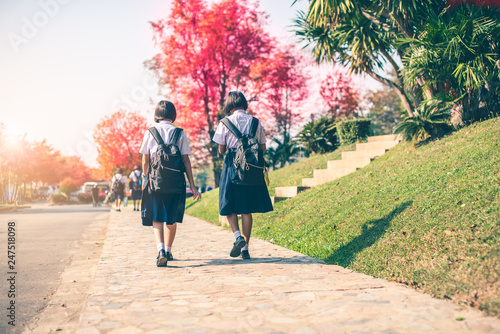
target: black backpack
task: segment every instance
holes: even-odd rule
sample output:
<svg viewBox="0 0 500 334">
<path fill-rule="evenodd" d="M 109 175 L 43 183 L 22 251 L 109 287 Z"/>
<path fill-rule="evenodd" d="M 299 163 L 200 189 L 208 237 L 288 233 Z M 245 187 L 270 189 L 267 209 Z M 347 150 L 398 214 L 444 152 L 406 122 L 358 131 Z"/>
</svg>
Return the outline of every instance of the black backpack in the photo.
<svg viewBox="0 0 500 334">
<path fill-rule="evenodd" d="M 179 148 L 176 144 L 183 130 L 180 128 L 176 128 L 173 133 L 168 144 L 165 144 L 155 127 L 151 127 L 149 130 L 158 144 L 157 150 L 153 155 L 150 162 L 149 175 L 149 190 L 153 192 L 164 193 L 181 193 L 186 191 L 186 184 L 184 175 L 185 167 Z"/>
<path fill-rule="evenodd" d="M 116 174 L 113 178 L 113 181 L 112 188 L 114 192 L 120 192 L 124 191 L 124 185 L 121 181 L 121 180 L 123 176 L 119 178 L 116 177 Z"/>
<path fill-rule="evenodd" d="M 140 170 L 138 176 L 135 170 L 134 172 L 133 172 L 136 178 L 135 182 L 133 178 L 132 178 L 129 183 L 130 190 L 137 191 L 141 189 L 142 181 L 141 179 L 142 177 Z"/>
<path fill-rule="evenodd" d="M 249 134 L 244 136 L 233 123 L 226 117 L 221 121 L 238 140 L 235 157 L 231 166 L 229 166 L 230 179 L 232 183 L 240 185 L 261 185 L 265 184 L 264 174 L 266 169 L 262 148 L 255 137 L 259 122 L 257 118 L 253 116 Z"/>
</svg>

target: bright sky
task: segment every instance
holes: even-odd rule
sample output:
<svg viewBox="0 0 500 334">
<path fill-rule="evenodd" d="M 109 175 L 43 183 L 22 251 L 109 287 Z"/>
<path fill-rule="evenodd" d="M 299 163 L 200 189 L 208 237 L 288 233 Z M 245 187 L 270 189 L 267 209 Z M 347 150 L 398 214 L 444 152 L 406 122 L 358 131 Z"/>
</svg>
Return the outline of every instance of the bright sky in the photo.
<svg viewBox="0 0 500 334">
<path fill-rule="evenodd" d="M 149 118 L 158 99 L 156 82 L 150 77 L 144 67 L 143 62 L 153 57 L 155 52 L 148 22 L 167 16 L 170 0 L 145 0 L 141 1 L 95 0 L 1 0 L 0 8 L 0 120 L 11 134 L 27 134 L 29 140 L 46 140 L 65 155 L 80 155 L 88 165 L 96 166 L 97 152 L 92 140 L 92 131 L 101 118 L 123 107 L 139 111 Z M 291 8 L 292 0 L 260 0 L 261 8 L 270 15 L 269 31 L 274 35 L 293 40 L 289 27 L 296 15 L 296 10 L 306 10 L 307 0 L 301 0 Z"/>
</svg>

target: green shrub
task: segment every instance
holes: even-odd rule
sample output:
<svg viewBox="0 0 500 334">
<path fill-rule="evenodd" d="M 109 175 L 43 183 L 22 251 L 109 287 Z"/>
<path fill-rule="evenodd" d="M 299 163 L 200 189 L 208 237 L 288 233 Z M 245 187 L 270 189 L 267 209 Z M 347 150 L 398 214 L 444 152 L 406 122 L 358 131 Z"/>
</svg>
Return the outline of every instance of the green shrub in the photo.
<svg viewBox="0 0 500 334">
<path fill-rule="evenodd" d="M 453 129 L 449 123 L 451 116 L 450 111 L 450 107 L 439 108 L 439 103 L 435 101 L 430 103 L 422 103 L 418 109 L 415 112 L 413 117 L 408 117 L 401 123 L 396 126 L 394 130 L 394 133 L 402 135 L 403 139 L 407 141 L 416 140 L 421 140 L 427 137 L 434 139 L 436 139 L 452 131 Z"/>
<path fill-rule="evenodd" d="M 68 198 L 66 194 L 62 193 L 57 193 L 49 196 L 49 202 L 54 204 L 61 203 L 66 203 L 68 200 Z"/>
<path fill-rule="evenodd" d="M 308 154 L 312 152 L 322 154 L 333 151 L 337 148 L 338 144 L 337 132 L 334 118 L 323 117 L 315 121 L 311 121 L 305 125 L 302 131 L 296 136 L 295 140 L 300 143 L 303 144 Z"/>
<path fill-rule="evenodd" d="M 356 142 L 360 142 L 366 140 L 369 134 L 370 129 L 371 119 L 364 119 L 342 120 L 336 124 L 337 134 L 339 138 L 342 145 L 351 144 Z"/>
</svg>

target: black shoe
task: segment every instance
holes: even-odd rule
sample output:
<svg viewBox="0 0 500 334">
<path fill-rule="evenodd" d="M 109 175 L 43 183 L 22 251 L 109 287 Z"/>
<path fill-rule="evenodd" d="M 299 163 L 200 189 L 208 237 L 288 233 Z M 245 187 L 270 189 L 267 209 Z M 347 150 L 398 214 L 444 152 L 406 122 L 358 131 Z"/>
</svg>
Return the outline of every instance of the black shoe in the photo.
<svg viewBox="0 0 500 334">
<path fill-rule="evenodd" d="M 247 244 L 242 236 L 239 236 L 234 243 L 231 251 L 230 254 L 231 257 L 236 257 L 240 256 L 241 252 L 241 248 L 242 248 Z"/>
<path fill-rule="evenodd" d="M 166 256 L 168 261 L 172 261 L 173 260 L 173 256 L 171 252 L 166 252 Z"/>
<path fill-rule="evenodd" d="M 159 251 L 156 263 L 157 267 L 166 267 L 167 265 L 168 260 L 165 253 L 165 249 L 164 251 L 163 249 Z"/>
<path fill-rule="evenodd" d="M 241 253 L 242 259 L 243 259 L 247 260 L 251 258 L 249 254 L 249 251 L 247 250 L 242 250 Z"/>
</svg>

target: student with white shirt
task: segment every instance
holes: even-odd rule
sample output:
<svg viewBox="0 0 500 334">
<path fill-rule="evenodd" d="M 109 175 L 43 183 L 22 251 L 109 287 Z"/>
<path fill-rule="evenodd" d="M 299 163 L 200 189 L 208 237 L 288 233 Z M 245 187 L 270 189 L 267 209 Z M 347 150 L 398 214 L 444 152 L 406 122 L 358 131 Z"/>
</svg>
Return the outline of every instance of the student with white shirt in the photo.
<svg viewBox="0 0 500 334">
<path fill-rule="evenodd" d="M 113 192 L 113 196 L 115 201 L 115 210 L 119 212 L 121 211 L 120 207 L 121 203 L 124 199 L 125 186 L 126 182 L 126 178 L 123 174 L 123 172 L 122 168 L 117 168 L 116 173 L 113 177 L 111 181 L 111 188 Z"/>
<path fill-rule="evenodd" d="M 221 216 L 226 216 L 236 240 L 230 253 L 230 257 L 237 257 L 241 255 L 243 259 L 250 259 L 248 248 L 253 221 L 252 213 L 261 213 L 268 212 L 273 210 L 272 204 L 266 184 L 249 186 L 235 184 L 230 181 L 230 171 L 229 167 L 234 159 L 237 145 L 237 139 L 222 122 L 220 122 L 213 137 L 213 141 L 219 144 L 219 154 L 227 153 L 225 157 L 219 185 L 219 212 Z M 223 111 L 227 114 L 231 114 L 228 118 L 238 129 L 242 134 L 247 135 L 249 134 L 253 117 L 247 114 L 248 103 L 243 93 L 236 91 L 230 91 L 225 100 Z M 266 150 L 266 139 L 263 127 L 259 122 L 255 136 L 261 147 L 264 153 Z M 240 213 L 242 217 L 242 234 L 239 228 L 238 217 Z"/>
<path fill-rule="evenodd" d="M 185 207 L 186 193 L 184 189 L 179 193 L 160 193 L 150 191 L 150 187 L 148 177 L 151 158 L 156 152 L 158 145 L 149 129 L 144 136 L 140 152 L 143 156 L 142 164 L 143 174 L 143 186 L 141 212 L 142 224 L 145 226 L 153 226 L 154 235 L 157 245 L 158 255 L 156 263 L 158 267 L 162 267 L 166 266 L 168 261 L 173 259 L 171 248 L 176 234 L 177 227 L 177 223 L 182 223 Z M 168 143 L 176 128 L 173 124 L 176 118 L 176 109 L 172 102 L 164 100 L 159 102 L 156 108 L 154 118 L 155 122 L 154 126 L 165 143 Z M 193 196 L 193 200 L 199 200 L 201 196 L 197 189 L 194 182 L 189 155 L 191 153 L 187 135 L 182 131 L 177 142 L 185 167 L 186 173 Z M 167 227 L 166 237 L 167 241 L 165 247 L 164 228 L 165 223 Z"/>
<path fill-rule="evenodd" d="M 129 176 L 129 187 L 130 189 L 134 207 L 134 211 L 140 211 L 140 204 L 142 189 L 142 173 L 138 164 L 136 164 L 135 166 L 134 164 L 134 169 Z"/>
</svg>

